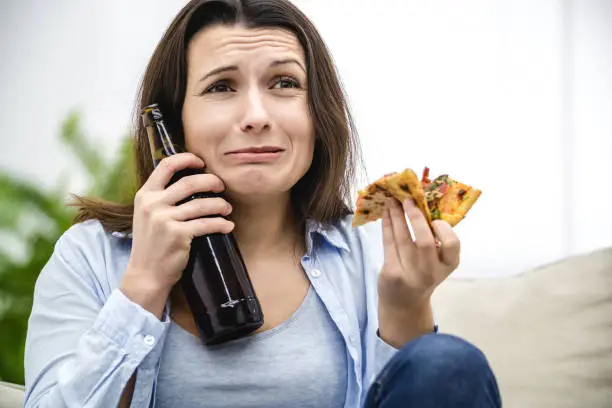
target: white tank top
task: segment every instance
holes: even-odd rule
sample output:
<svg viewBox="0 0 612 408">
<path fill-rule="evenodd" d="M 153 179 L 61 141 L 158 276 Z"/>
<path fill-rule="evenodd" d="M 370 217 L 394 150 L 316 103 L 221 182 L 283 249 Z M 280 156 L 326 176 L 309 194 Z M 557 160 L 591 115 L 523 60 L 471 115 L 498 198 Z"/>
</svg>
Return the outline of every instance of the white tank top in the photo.
<svg viewBox="0 0 612 408">
<path fill-rule="evenodd" d="M 164 344 L 157 382 L 155 408 L 181 407 L 216 408 L 295 407 L 335 408 L 344 406 L 346 397 L 348 364 L 346 347 L 341 336 L 315 291 L 310 287 L 304 301 L 292 316 L 281 324 L 269 330 L 223 344 L 212 346 L 204 346 L 199 339 L 172 322 Z"/>
</svg>

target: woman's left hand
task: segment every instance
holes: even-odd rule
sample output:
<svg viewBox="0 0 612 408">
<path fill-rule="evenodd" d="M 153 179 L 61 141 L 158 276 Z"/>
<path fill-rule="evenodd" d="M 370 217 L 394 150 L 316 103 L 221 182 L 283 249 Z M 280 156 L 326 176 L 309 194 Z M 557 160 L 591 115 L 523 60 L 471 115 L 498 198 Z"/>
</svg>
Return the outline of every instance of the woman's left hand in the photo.
<svg viewBox="0 0 612 408">
<path fill-rule="evenodd" d="M 437 286 L 441 283 L 458 267 L 460 258 L 460 241 L 450 225 L 441 219 L 433 221 L 433 234 L 424 215 L 411 199 L 403 203 L 403 208 L 397 200 L 389 198 L 388 209 L 383 218 L 384 263 L 378 280 L 380 333 L 385 339 L 389 338 L 391 342 L 403 344 L 416 336 L 430 332 L 433 326 L 430 298 Z M 411 234 L 406 221 L 407 216 L 414 232 L 414 238 Z"/>
</svg>

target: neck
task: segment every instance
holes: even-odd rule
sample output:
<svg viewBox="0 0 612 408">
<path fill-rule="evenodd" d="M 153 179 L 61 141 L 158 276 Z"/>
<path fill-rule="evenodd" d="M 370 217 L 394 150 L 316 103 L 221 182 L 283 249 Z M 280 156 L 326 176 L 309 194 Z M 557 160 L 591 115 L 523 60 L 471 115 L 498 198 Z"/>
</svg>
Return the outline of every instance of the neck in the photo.
<svg viewBox="0 0 612 408">
<path fill-rule="evenodd" d="M 274 197 L 253 203 L 238 202 L 234 203 L 234 209 L 230 217 L 235 224 L 235 228 L 233 233 L 240 248 L 242 255 L 247 258 L 264 254 L 272 254 L 287 250 L 300 252 L 303 248 L 303 227 L 295 215 L 291 202 L 290 193 L 279 197 Z"/>
</svg>

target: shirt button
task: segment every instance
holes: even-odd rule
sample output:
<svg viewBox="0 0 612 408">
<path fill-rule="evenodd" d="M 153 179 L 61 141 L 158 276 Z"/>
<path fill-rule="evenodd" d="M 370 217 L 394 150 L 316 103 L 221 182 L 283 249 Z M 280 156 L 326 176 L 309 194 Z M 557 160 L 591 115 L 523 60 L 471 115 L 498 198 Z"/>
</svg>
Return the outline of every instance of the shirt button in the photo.
<svg viewBox="0 0 612 408">
<path fill-rule="evenodd" d="M 310 271 L 311 275 L 311 276 L 316 278 L 320 276 L 321 276 L 321 271 L 317 269 L 314 269 Z"/>
<path fill-rule="evenodd" d="M 144 343 L 148 346 L 153 346 L 155 343 L 155 337 L 151 335 L 148 335 L 144 337 Z"/>
</svg>

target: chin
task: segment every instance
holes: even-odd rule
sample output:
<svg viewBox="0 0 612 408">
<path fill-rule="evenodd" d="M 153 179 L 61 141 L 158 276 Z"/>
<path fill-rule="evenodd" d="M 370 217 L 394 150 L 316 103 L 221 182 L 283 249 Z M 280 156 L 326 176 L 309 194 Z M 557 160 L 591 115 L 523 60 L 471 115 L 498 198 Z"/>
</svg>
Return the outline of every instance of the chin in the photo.
<svg viewBox="0 0 612 408">
<path fill-rule="evenodd" d="M 218 172 L 213 171 L 222 179 L 225 184 L 228 198 L 237 201 L 250 201 L 264 199 L 276 198 L 289 194 L 294 185 L 300 180 L 307 171 L 309 167 L 308 163 L 293 163 L 290 165 L 256 165 L 226 166 L 218 168 Z"/>
<path fill-rule="evenodd" d="M 288 192 L 295 184 L 278 172 L 265 171 L 261 171 L 257 169 L 253 169 L 248 171 L 234 174 L 223 179 L 226 185 L 227 192 L 230 197 L 238 198 L 241 200 L 248 198 L 254 199 L 258 197 L 278 196 Z"/>
</svg>

